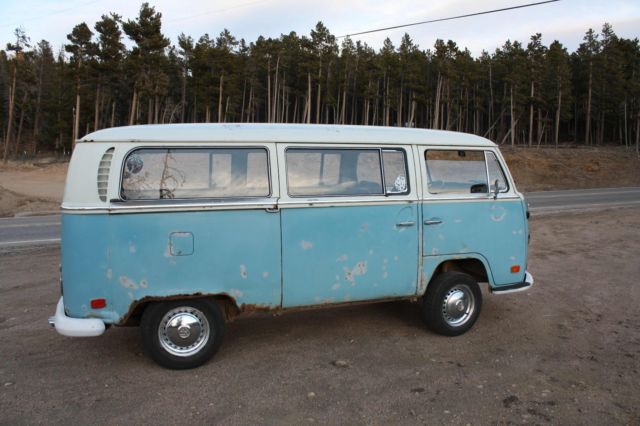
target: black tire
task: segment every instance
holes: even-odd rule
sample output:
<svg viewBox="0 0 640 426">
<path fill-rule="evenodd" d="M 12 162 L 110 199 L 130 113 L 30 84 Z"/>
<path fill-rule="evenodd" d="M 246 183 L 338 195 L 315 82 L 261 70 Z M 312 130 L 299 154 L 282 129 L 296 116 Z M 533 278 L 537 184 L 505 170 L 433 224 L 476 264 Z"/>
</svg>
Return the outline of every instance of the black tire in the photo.
<svg viewBox="0 0 640 426">
<path fill-rule="evenodd" d="M 469 275 L 458 272 L 446 272 L 436 277 L 429 285 L 423 299 L 423 317 L 428 327 L 436 333 L 448 336 L 456 336 L 464 333 L 471 329 L 480 314 L 482 302 L 482 294 L 476 281 Z"/>
<path fill-rule="evenodd" d="M 164 367 L 171 369 L 188 369 L 197 367 L 205 363 L 215 355 L 221 345 L 224 335 L 224 318 L 218 305 L 215 301 L 199 299 L 154 303 L 144 311 L 141 323 L 142 340 L 145 351 L 155 362 Z"/>
</svg>

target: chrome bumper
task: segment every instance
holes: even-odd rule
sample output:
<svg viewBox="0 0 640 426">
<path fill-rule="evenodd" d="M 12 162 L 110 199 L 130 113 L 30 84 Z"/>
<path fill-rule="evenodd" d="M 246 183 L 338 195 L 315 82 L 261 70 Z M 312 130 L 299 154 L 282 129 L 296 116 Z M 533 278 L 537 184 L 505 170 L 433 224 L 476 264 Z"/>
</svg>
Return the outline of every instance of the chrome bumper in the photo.
<svg viewBox="0 0 640 426">
<path fill-rule="evenodd" d="M 71 337 L 92 337 L 102 335 L 105 330 L 105 324 L 102 320 L 95 318 L 85 318 L 87 319 L 72 318 L 65 315 L 63 297 L 60 298 L 57 304 L 56 311 L 54 316 L 49 317 L 48 321 L 50 325 L 54 327 L 59 334 Z"/>
<path fill-rule="evenodd" d="M 498 287 L 491 290 L 493 294 L 506 294 L 518 292 L 527 290 L 534 284 L 534 279 L 532 275 L 527 270 L 525 273 L 525 278 L 523 282 L 515 285 L 509 285 L 502 288 Z"/>
</svg>

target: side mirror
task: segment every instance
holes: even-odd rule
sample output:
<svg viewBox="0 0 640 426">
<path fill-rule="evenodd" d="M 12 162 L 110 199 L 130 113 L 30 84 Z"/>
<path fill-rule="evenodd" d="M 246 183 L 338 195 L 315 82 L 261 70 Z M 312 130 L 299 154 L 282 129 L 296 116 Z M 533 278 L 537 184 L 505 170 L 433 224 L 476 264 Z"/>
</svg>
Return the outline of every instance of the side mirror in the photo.
<svg viewBox="0 0 640 426">
<path fill-rule="evenodd" d="M 496 200 L 500 191 L 499 184 L 499 182 L 497 178 L 494 182 L 494 188 L 493 199 Z"/>
</svg>

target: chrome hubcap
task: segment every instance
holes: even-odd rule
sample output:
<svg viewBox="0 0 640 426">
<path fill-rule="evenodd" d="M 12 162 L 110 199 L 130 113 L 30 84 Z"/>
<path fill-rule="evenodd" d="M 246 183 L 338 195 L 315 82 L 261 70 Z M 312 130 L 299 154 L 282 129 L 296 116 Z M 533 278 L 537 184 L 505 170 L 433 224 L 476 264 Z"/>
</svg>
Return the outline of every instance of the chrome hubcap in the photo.
<svg viewBox="0 0 640 426">
<path fill-rule="evenodd" d="M 475 308 L 475 298 L 470 288 L 465 285 L 456 285 L 448 291 L 444 298 L 442 306 L 442 313 L 445 321 L 449 326 L 458 327 L 464 324 L 470 319 L 474 312 Z"/>
<path fill-rule="evenodd" d="M 210 336 L 210 331 L 209 324 L 206 317 L 203 312 L 193 307 L 185 306 L 172 309 L 166 313 L 159 325 L 158 332 L 159 340 L 161 345 L 165 350 L 173 355 L 185 357 L 194 355 L 202 349 L 206 344 Z"/>
</svg>

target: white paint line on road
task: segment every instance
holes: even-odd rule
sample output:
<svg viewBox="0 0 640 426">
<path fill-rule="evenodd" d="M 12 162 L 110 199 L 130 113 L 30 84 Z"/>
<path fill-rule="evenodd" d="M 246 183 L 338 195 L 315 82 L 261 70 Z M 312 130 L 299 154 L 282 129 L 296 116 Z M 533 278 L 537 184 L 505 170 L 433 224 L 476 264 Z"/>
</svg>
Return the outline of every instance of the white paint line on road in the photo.
<svg viewBox="0 0 640 426">
<path fill-rule="evenodd" d="M 38 223 L 18 224 L 14 224 L 4 225 L 0 224 L 0 229 L 16 228 L 31 227 L 52 226 L 58 226 L 62 223 L 60 222 L 41 222 L 43 223 Z"/>
<path fill-rule="evenodd" d="M 530 212 L 539 214 L 552 213 L 567 213 L 585 211 L 607 210 L 607 209 L 627 207 L 634 207 L 640 205 L 640 200 L 636 201 L 613 203 L 608 203 L 604 202 L 602 203 L 580 204 L 557 206 L 535 207 L 530 207 Z"/>
<path fill-rule="evenodd" d="M 54 239 L 50 239 L 28 240 L 14 241 L 4 242 L 0 242 L 0 247 L 15 246 L 19 245 L 40 244 L 58 242 L 62 241 L 61 240 L 60 238 L 52 238 Z"/>
<path fill-rule="evenodd" d="M 610 191 L 588 192 L 583 192 L 575 193 L 567 191 L 567 193 L 559 194 L 547 194 L 538 192 L 536 193 L 524 194 L 527 200 L 541 199 L 554 198 L 567 198 L 572 197 L 595 196 L 618 195 L 632 195 L 636 194 L 640 196 L 640 190 L 635 191 Z"/>
</svg>

